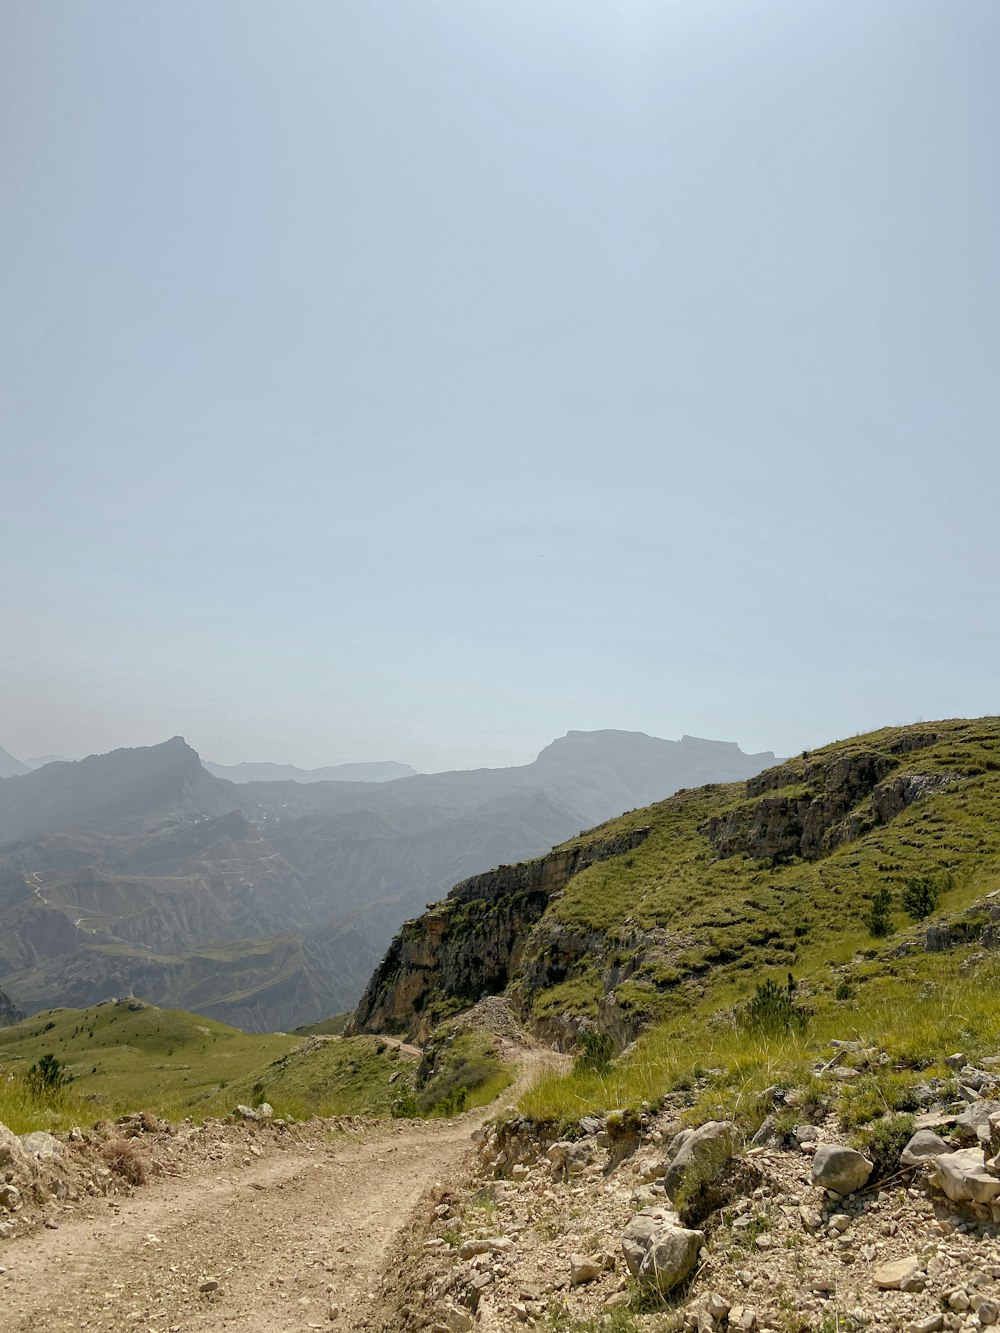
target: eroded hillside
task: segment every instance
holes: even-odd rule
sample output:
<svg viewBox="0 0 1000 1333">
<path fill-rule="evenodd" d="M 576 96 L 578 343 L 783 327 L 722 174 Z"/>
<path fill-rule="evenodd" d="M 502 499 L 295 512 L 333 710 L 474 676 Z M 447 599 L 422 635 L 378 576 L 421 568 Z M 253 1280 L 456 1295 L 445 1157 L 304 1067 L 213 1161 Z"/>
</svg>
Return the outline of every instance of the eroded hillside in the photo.
<svg viewBox="0 0 1000 1333">
<path fill-rule="evenodd" d="M 534 864 L 498 870 L 460 885 L 427 914 L 403 926 L 355 1014 L 355 1030 L 425 1031 L 434 1020 L 468 1003 L 477 990 L 506 991 L 522 1018 L 558 1045 L 570 1047 L 583 1027 L 604 1028 L 623 1044 L 653 1019 L 684 1011 L 702 1000 L 708 980 L 717 1001 L 743 993 L 768 969 L 820 988 L 835 985 L 835 969 L 868 939 L 862 919 L 878 889 L 898 890 L 910 877 L 930 877 L 943 888 L 945 906 L 958 915 L 1000 882 L 1000 720 L 987 717 L 889 729 L 823 747 L 739 783 L 691 789 L 581 835 Z M 981 908 L 958 933 L 987 929 L 989 913 Z"/>
</svg>

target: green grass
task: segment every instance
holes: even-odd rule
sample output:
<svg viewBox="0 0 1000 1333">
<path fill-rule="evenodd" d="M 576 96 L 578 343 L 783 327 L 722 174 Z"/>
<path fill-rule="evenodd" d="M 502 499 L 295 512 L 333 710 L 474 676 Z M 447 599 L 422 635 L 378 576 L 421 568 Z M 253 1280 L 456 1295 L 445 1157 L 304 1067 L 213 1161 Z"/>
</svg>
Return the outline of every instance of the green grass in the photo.
<svg viewBox="0 0 1000 1333">
<path fill-rule="evenodd" d="M 416 1109 L 423 1115 L 448 1115 L 489 1104 L 512 1082 L 512 1074 L 497 1056 L 492 1040 L 482 1033 L 447 1025 L 438 1031 L 426 1047 L 416 1094 Z"/>
<path fill-rule="evenodd" d="M 589 1113 L 659 1103 L 669 1092 L 691 1090 L 690 1119 L 695 1123 L 714 1118 L 733 1118 L 750 1134 L 758 1128 L 771 1106 L 762 1095 L 769 1087 L 795 1088 L 805 1095 L 793 1119 L 809 1119 L 808 1095 L 828 1101 L 846 1129 L 866 1125 L 882 1116 L 913 1108 L 906 1091 L 927 1076 L 948 1077 L 944 1058 L 960 1047 L 972 1060 L 1000 1052 L 1000 959 L 988 959 L 962 969 L 971 948 L 943 954 L 920 954 L 868 963 L 850 1002 L 836 1002 L 830 994 L 817 998 L 807 1029 L 771 1036 L 747 1032 L 712 1011 L 710 999 L 684 1020 L 655 1026 L 640 1038 L 633 1052 L 603 1073 L 576 1067 L 568 1076 L 546 1076 L 521 1098 L 520 1112 L 542 1122 L 567 1122 Z M 814 1077 L 813 1065 L 832 1059 L 831 1038 L 854 1041 L 885 1051 L 889 1059 L 847 1083 Z"/>
<path fill-rule="evenodd" d="M 210 1098 L 263 1064 L 292 1050 L 298 1041 L 286 1035 L 252 1035 L 198 1015 L 134 1003 L 109 1001 L 83 1010 L 63 1009 L 44 1011 L 12 1027 L 0 1030 L 0 1073 L 17 1075 L 27 1070 L 42 1055 L 50 1051 L 64 1064 L 72 1079 L 66 1095 L 85 1112 L 83 1122 L 143 1108 L 174 1119 L 191 1114 L 199 1118 L 215 1112 L 205 1109 Z"/>
<path fill-rule="evenodd" d="M 301 1037 L 312 1035 L 342 1035 L 348 1021 L 351 1016 L 351 1012 L 343 1012 L 311 1024 L 300 1026 L 293 1030 L 294 1035 Z"/>
<path fill-rule="evenodd" d="M 225 1115 L 238 1103 L 270 1102 L 278 1115 L 388 1114 L 397 1086 L 412 1082 L 414 1061 L 376 1038 L 302 1042 L 299 1038 L 280 1034 L 251 1035 L 198 1015 L 121 1001 L 103 1003 L 84 1010 L 60 1009 L 42 1012 L 10 1028 L 0 1029 L 0 1120 L 19 1133 L 38 1128 L 61 1129 L 142 1109 L 172 1120 Z M 32 1094 L 22 1076 L 45 1053 L 55 1054 L 72 1080 L 63 1090 L 41 1096 Z"/>
<path fill-rule="evenodd" d="M 402 1089 L 413 1086 L 417 1060 L 401 1052 L 398 1047 L 371 1035 L 307 1043 L 226 1088 L 228 1110 L 236 1102 L 270 1102 L 276 1114 L 301 1118 L 309 1116 L 364 1115 L 383 1118 L 389 1115 L 394 1101 Z"/>
</svg>

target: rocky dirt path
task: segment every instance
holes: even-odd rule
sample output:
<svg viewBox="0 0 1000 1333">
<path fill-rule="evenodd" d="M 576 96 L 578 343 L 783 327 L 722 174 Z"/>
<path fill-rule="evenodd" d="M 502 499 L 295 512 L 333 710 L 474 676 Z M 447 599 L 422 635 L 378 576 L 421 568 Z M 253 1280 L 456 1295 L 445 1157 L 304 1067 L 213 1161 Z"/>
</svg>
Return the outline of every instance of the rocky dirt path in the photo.
<svg viewBox="0 0 1000 1333">
<path fill-rule="evenodd" d="M 486 1116 L 483 1111 L 449 1121 L 399 1122 L 344 1135 L 318 1125 L 307 1140 L 258 1139 L 251 1157 L 234 1127 L 231 1141 L 220 1141 L 218 1160 L 180 1161 L 178 1175 L 161 1177 L 131 1197 L 92 1200 L 83 1216 L 78 1210 L 57 1217 L 57 1229 L 43 1229 L 0 1248 L 0 1325 L 5 1333 L 124 1333 L 205 1333 L 231 1329 L 244 1333 L 302 1333 L 309 1329 L 365 1329 L 373 1290 L 389 1250 L 425 1187 L 460 1168 L 471 1148 L 470 1135 Z"/>
</svg>

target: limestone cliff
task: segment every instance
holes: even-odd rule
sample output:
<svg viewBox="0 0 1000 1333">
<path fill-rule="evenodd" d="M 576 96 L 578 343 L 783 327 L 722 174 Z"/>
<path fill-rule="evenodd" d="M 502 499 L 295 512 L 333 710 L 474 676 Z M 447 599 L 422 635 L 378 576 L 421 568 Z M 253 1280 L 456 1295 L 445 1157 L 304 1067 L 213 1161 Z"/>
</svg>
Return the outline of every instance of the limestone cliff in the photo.
<svg viewBox="0 0 1000 1333">
<path fill-rule="evenodd" d="M 644 842 L 649 830 L 644 828 L 555 850 L 540 859 L 518 865 L 506 865 L 458 883 L 445 900 L 419 918 L 405 923 L 373 976 L 346 1030 L 348 1036 L 366 1032 L 404 1033 L 418 1040 L 425 1038 L 437 1022 L 450 1013 L 472 1005 L 484 995 L 504 991 L 518 967 L 531 930 L 569 880 L 589 866 L 630 851 Z"/>
</svg>

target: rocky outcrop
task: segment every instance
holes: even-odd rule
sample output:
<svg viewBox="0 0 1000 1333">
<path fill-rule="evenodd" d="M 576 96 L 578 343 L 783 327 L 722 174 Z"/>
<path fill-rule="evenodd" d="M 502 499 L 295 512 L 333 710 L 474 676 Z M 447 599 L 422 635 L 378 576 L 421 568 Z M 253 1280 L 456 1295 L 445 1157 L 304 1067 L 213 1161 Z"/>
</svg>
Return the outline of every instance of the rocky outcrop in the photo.
<svg viewBox="0 0 1000 1333">
<path fill-rule="evenodd" d="M 795 856 L 813 861 L 880 825 L 887 824 L 914 802 L 951 784 L 954 775 L 896 771 L 900 762 L 894 754 L 866 750 L 828 762 L 785 764 L 749 780 L 745 786 L 751 799 L 710 820 L 704 830 L 721 858 L 744 854 L 758 860 L 783 861 Z"/>
<path fill-rule="evenodd" d="M 519 964 L 530 932 L 543 915 L 552 897 L 574 876 L 593 864 L 630 851 L 647 838 L 649 829 L 642 828 L 612 837 L 556 850 L 537 860 L 519 865 L 506 865 L 458 883 L 445 900 L 419 918 L 405 923 L 370 982 L 346 1030 L 349 1036 L 364 1032 L 406 1033 L 418 1041 L 426 1037 L 436 1021 L 479 1000 L 484 995 L 502 992 Z"/>
<path fill-rule="evenodd" d="M 20 1021 L 25 1015 L 13 1002 L 5 992 L 0 989 L 0 1026 L 10 1026 Z"/>
</svg>

